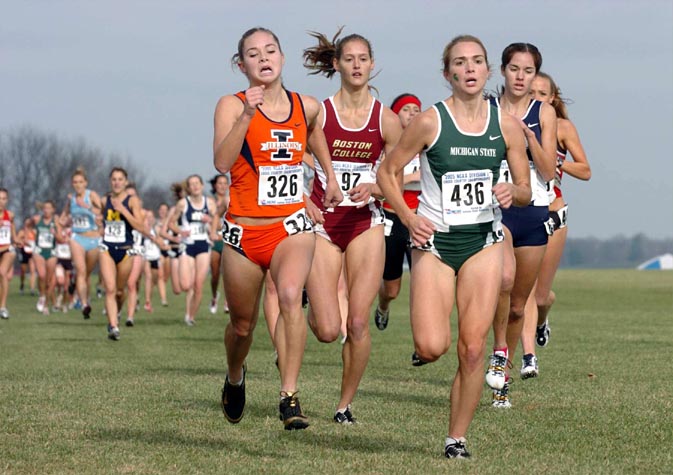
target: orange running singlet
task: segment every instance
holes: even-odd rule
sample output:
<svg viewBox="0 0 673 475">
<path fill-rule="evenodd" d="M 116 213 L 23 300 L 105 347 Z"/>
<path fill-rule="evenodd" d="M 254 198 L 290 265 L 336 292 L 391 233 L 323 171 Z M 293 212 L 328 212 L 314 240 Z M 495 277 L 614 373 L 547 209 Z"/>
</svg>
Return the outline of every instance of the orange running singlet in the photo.
<svg viewBox="0 0 673 475">
<path fill-rule="evenodd" d="M 298 93 L 286 91 L 291 107 L 289 116 L 285 121 L 278 122 L 271 120 L 259 109 L 252 118 L 238 158 L 231 167 L 230 206 L 228 212 L 233 216 L 256 217 L 275 217 L 288 216 L 304 207 L 302 158 L 306 148 L 307 136 L 307 124 L 303 104 Z M 246 100 L 244 91 L 235 95 L 242 101 Z"/>
</svg>

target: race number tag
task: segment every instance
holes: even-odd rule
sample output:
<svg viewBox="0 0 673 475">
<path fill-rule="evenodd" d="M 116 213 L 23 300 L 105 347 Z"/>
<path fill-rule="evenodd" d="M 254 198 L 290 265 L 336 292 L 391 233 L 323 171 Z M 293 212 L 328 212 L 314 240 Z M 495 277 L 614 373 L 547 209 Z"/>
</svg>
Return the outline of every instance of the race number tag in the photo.
<svg viewBox="0 0 673 475">
<path fill-rule="evenodd" d="M 237 224 L 229 222 L 228 220 L 224 219 L 223 221 L 222 236 L 225 243 L 231 246 L 236 248 L 241 249 L 241 243 L 243 232 L 243 228 Z"/>
<path fill-rule="evenodd" d="M 311 222 L 306 214 L 305 209 L 301 209 L 284 219 L 283 223 L 288 236 L 291 236 L 296 234 L 309 232 L 313 232 L 313 227 Z"/>
<path fill-rule="evenodd" d="M 353 202 L 347 192 L 358 185 L 364 183 L 374 183 L 375 181 L 372 171 L 372 163 L 359 163 L 340 161 L 333 161 L 332 163 L 336 178 L 344 197 L 343 201 L 338 206 L 357 206 L 362 204 L 362 202 Z M 370 202 L 374 199 L 370 197 Z"/>
<path fill-rule="evenodd" d="M 258 204 L 261 206 L 268 205 L 281 205 L 294 204 L 303 202 L 303 171 L 301 163 L 296 165 L 259 166 Z"/>
<path fill-rule="evenodd" d="M 89 227 L 89 220 L 87 216 L 83 215 L 73 215 L 72 220 L 72 227 L 76 229 L 88 229 Z"/>
<path fill-rule="evenodd" d="M 60 259 L 71 259 L 71 252 L 69 244 L 64 244 L 60 243 L 62 244 L 57 244 L 55 248 L 55 256 Z"/>
<path fill-rule="evenodd" d="M 3 226 L 1 227 L 0 228 L 0 245 L 9 245 L 11 241 L 11 228 L 8 226 Z"/>
<path fill-rule="evenodd" d="M 386 218 L 384 220 L 384 236 L 387 237 L 391 235 L 393 227 L 394 222 L 390 219 Z"/>
<path fill-rule="evenodd" d="M 190 238 L 193 240 L 207 240 L 208 236 L 207 226 L 206 223 L 200 222 L 189 222 L 190 230 Z"/>
<path fill-rule="evenodd" d="M 124 243 L 126 239 L 126 223 L 123 221 L 105 221 L 104 234 L 104 241 L 112 243 Z"/>
<path fill-rule="evenodd" d="M 492 184 L 493 174 L 491 170 L 485 169 L 483 170 L 473 170 L 458 172 L 448 172 L 442 176 L 442 206 L 443 222 L 449 226 L 466 225 L 490 222 L 494 219 L 492 208 Z"/>
<path fill-rule="evenodd" d="M 30 253 L 34 252 L 34 251 L 36 244 L 34 240 L 30 240 L 26 241 L 23 248 L 26 253 L 30 254 Z"/>
<path fill-rule="evenodd" d="M 54 237 L 53 233 L 49 232 L 40 231 L 38 235 L 38 241 L 37 246 L 43 249 L 50 249 L 54 247 Z"/>
<path fill-rule="evenodd" d="M 511 174 L 508 164 L 507 160 L 502 160 L 500 167 L 500 171 L 499 176 L 497 183 L 507 183 L 512 184 L 513 180 Z M 535 183 L 537 183 L 537 174 L 535 166 L 533 162 L 529 161 L 530 179 L 531 186 L 534 186 Z"/>
<path fill-rule="evenodd" d="M 560 222 L 559 226 L 558 224 L 558 229 L 564 228 L 567 226 L 568 212 L 568 205 L 565 205 L 565 206 L 558 210 L 557 212 Z"/>
</svg>

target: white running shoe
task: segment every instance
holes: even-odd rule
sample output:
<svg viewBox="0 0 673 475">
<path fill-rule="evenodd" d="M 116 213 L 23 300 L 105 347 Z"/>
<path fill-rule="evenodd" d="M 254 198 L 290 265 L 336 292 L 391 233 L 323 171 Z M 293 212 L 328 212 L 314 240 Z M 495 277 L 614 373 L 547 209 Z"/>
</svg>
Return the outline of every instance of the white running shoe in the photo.
<svg viewBox="0 0 673 475">
<path fill-rule="evenodd" d="M 533 353 L 523 355 L 522 362 L 520 373 L 522 379 L 527 379 L 537 377 L 539 373 L 537 357 Z"/>
<path fill-rule="evenodd" d="M 500 390 L 504 387 L 506 378 L 505 369 L 508 362 L 507 357 L 500 352 L 489 355 L 489 364 L 485 376 L 485 380 L 488 386 L 495 390 Z"/>
<path fill-rule="evenodd" d="M 496 408 L 511 408 L 511 403 L 509 397 L 509 390 L 510 382 L 506 381 L 501 389 L 497 390 L 493 390 L 492 406 Z"/>
<path fill-rule="evenodd" d="M 41 313 L 43 313 L 44 309 L 45 309 L 46 297 L 42 296 L 41 295 L 38 299 L 36 306 L 37 311 Z"/>
<path fill-rule="evenodd" d="M 220 295 L 219 291 L 217 291 L 215 297 L 211 299 L 210 306 L 209 310 L 211 314 L 216 314 L 217 310 L 219 297 Z"/>
<path fill-rule="evenodd" d="M 4 308 L 0 308 L 0 318 L 4 319 L 8 319 L 9 317 L 9 313 L 7 309 L 7 308 L 2 307 Z"/>
<path fill-rule="evenodd" d="M 195 322 L 194 321 L 190 316 L 186 314 L 184 320 L 185 324 L 188 326 L 194 326 Z"/>
</svg>

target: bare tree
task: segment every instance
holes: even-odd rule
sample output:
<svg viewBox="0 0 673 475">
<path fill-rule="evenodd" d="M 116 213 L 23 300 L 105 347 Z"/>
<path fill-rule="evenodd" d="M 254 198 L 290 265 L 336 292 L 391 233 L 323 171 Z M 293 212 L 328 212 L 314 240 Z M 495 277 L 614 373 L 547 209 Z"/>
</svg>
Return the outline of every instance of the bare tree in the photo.
<svg viewBox="0 0 673 475">
<path fill-rule="evenodd" d="M 127 170 L 130 180 L 134 181 L 141 197 L 148 186 L 145 171 L 130 157 L 112 153 L 107 155 L 101 150 L 86 143 L 84 139 L 66 140 L 60 139 L 54 134 L 46 133 L 31 126 L 23 126 L 7 131 L 0 131 L 0 185 L 9 189 L 11 198 L 10 204 L 20 219 L 35 213 L 35 203 L 51 199 L 56 203 L 57 209 L 61 209 L 71 188 L 70 183 L 73 172 L 80 166 L 86 172 L 90 188 L 102 194 L 108 193 L 109 185 L 109 174 L 112 167 L 121 166 Z M 158 194 L 161 187 L 154 184 L 151 188 L 154 195 Z"/>
</svg>

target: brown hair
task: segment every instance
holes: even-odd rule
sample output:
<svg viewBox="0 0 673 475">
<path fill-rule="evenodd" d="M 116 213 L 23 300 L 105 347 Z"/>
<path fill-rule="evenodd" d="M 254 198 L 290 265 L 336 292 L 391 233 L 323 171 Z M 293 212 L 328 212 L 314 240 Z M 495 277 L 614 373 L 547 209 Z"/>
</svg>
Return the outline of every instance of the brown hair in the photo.
<svg viewBox="0 0 673 475">
<path fill-rule="evenodd" d="M 560 88 L 557 85 L 551 76 L 545 72 L 539 71 L 536 76 L 548 80 L 550 85 L 550 91 L 553 98 L 551 104 L 555 110 L 557 117 L 565 119 L 569 119 L 566 106 L 567 100 L 562 97 Z"/>
<path fill-rule="evenodd" d="M 88 181 L 88 179 L 84 168 L 80 166 L 78 166 L 72 174 L 71 179 L 77 176 L 81 176 L 85 181 Z"/>
<path fill-rule="evenodd" d="M 252 35 L 257 32 L 264 32 L 270 34 L 274 39 L 277 44 L 280 51 L 282 54 L 282 48 L 279 40 L 277 36 L 270 30 L 266 28 L 262 27 L 255 27 L 246 31 L 239 40 L 237 48 L 237 53 L 234 54 L 231 59 L 232 67 L 233 67 L 242 62 L 244 53 L 243 49 L 244 47 L 245 40 Z"/>
<path fill-rule="evenodd" d="M 370 41 L 358 34 L 351 34 L 340 39 L 338 38 L 344 28 L 342 25 L 331 40 L 327 38 L 324 34 L 314 31 L 309 31 L 308 34 L 317 39 L 318 43 L 316 46 L 305 49 L 303 53 L 304 61 L 304 66 L 312 72 L 308 74 L 315 75 L 321 74 L 330 79 L 336 72 L 333 62 L 340 59 L 342 55 L 344 45 L 352 41 L 362 41 L 367 47 L 370 58 L 374 58 Z"/>
<path fill-rule="evenodd" d="M 209 182 L 211 186 L 211 192 L 213 195 L 216 194 L 216 189 L 215 187 L 217 183 L 220 178 L 224 178 L 229 186 L 229 177 L 225 174 L 217 174 L 209 180 Z"/>
<path fill-rule="evenodd" d="M 182 198 L 182 194 L 183 192 L 186 188 L 185 184 L 181 182 L 174 182 L 173 184 L 172 182 L 170 189 L 172 193 L 175 200 L 176 201 L 177 201 Z"/>
<path fill-rule="evenodd" d="M 501 68 L 505 68 L 509 63 L 514 55 L 517 53 L 530 53 L 533 59 L 535 67 L 535 72 L 538 73 L 542 65 L 542 55 L 536 46 L 529 43 L 524 43 L 520 42 L 518 43 L 512 43 L 503 50 L 501 57 Z"/>
<path fill-rule="evenodd" d="M 124 168 L 120 167 L 113 167 L 109 175 L 110 179 L 115 172 L 119 172 L 123 174 L 126 179 L 128 179 L 128 174 L 126 170 Z"/>
<path fill-rule="evenodd" d="M 480 46 L 484 53 L 484 57 L 488 66 L 488 60 L 487 51 L 481 40 L 475 36 L 465 34 L 454 37 L 445 47 L 442 54 L 443 72 L 446 74 L 449 70 L 451 59 L 451 55 L 453 47 L 459 43 L 466 42 L 472 42 L 476 43 Z"/>
</svg>

